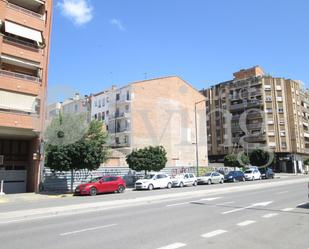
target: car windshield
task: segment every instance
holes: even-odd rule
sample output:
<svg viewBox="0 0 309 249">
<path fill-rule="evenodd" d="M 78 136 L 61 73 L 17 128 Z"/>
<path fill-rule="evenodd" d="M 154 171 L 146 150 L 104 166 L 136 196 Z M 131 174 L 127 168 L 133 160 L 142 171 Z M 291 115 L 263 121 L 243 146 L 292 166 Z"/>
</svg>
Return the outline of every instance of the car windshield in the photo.
<svg viewBox="0 0 309 249">
<path fill-rule="evenodd" d="M 97 177 L 92 179 L 87 183 L 93 183 L 98 181 L 103 177 Z"/>
<path fill-rule="evenodd" d="M 205 176 L 211 176 L 211 173 L 206 173 Z"/>
<path fill-rule="evenodd" d="M 232 175 L 236 174 L 236 171 L 231 171 L 226 175 Z"/>
<path fill-rule="evenodd" d="M 243 173 L 250 173 L 248 174 L 252 173 L 252 170 L 247 170 Z"/>
<path fill-rule="evenodd" d="M 150 175 L 147 175 L 143 178 L 146 179 L 151 179 L 156 175 L 152 174 L 148 174 Z"/>
</svg>

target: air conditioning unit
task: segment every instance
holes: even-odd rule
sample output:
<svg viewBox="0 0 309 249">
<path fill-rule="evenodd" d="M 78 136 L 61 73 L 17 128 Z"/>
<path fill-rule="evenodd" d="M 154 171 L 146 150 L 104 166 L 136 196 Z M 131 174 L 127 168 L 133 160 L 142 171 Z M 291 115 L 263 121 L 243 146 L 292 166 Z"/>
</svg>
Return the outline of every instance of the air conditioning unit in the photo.
<svg viewBox="0 0 309 249">
<path fill-rule="evenodd" d="M 4 156 L 2 155 L 0 155 L 0 165 L 3 165 L 4 163 Z"/>
</svg>

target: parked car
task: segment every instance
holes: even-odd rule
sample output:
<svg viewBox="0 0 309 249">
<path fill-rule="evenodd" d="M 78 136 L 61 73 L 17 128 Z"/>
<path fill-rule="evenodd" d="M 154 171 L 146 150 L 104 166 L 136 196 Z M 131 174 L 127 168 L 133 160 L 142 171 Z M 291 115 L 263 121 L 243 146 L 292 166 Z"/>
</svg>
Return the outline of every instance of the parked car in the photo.
<svg viewBox="0 0 309 249">
<path fill-rule="evenodd" d="M 261 174 L 259 170 L 258 169 L 254 169 L 250 168 L 251 169 L 247 169 L 244 173 L 246 181 L 247 180 L 252 180 L 252 181 L 256 180 L 260 180 L 261 178 Z"/>
<path fill-rule="evenodd" d="M 275 175 L 275 174 L 271 168 L 265 167 L 264 168 L 260 168 L 259 170 L 261 174 L 262 179 L 274 179 Z"/>
<path fill-rule="evenodd" d="M 224 176 L 221 174 L 217 172 L 209 172 L 211 173 L 207 173 L 203 176 L 199 177 L 197 177 L 198 184 L 207 184 L 209 185 L 215 183 L 221 183 L 221 185 L 224 181 Z"/>
<path fill-rule="evenodd" d="M 126 183 L 125 182 L 121 177 L 117 176 L 104 176 L 102 177 L 98 177 L 94 178 L 87 183 L 81 184 L 76 187 L 75 192 L 76 195 L 89 195 L 94 196 L 99 193 L 117 192 L 120 193 L 124 192 L 126 187 Z"/>
<path fill-rule="evenodd" d="M 151 173 L 147 175 L 144 178 L 139 180 L 135 182 L 135 190 L 144 189 L 152 190 L 156 188 L 171 188 L 172 186 L 172 182 L 171 178 L 167 174 L 159 173 Z"/>
<path fill-rule="evenodd" d="M 229 173 L 225 175 L 224 180 L 226 182 L 232 182 L 241 181 L 245 181 L 245 176 L 243 172 L 241 171 L 230 171 Z"/>
<path fill-rule="evenodd" d="M 197 184 L 197 179 L 195 175 L 191 173 L 185 173 L 183 174 L 179 174 L 172 178 L 172 186 L 174 187 L 178 187 L 191 186 L 189 185 L 196 186 Z"/>
</svg>

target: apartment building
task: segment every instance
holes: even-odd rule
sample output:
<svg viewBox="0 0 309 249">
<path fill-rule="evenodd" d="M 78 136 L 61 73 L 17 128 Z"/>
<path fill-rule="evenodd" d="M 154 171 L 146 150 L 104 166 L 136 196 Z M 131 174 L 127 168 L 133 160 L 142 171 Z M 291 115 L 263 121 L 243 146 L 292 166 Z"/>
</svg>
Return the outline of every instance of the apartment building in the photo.
<svg viewBox="0 0 309 249">
<path fill-rule="evenodd" d="M 32 191 L 37 191 L 39 186 L 41 165 L 42 160 L 41 153 L 41 133 L 43 125 L 45 112 L 44 108 L 47 83 L 50 33 L 51 28 L 52 0 L 0 0 L 0 180 L 4 180 L 4 192 L 8 193 Z"/>
<path fill-rule="evenodd" d="M 46 115 L 47 125 L 53 118 L 58 117 L 59 117 L 60 113 L 63 114 L 85 114 L 85 118 L 87 118 L 87 121 L 90 122 L 90 111 L 91 105 L 90 98 L 86 95 L 87 96 L 82 96 L 78 93 L 77 92 L 74 96 L 66 99 L 62 102 L 58 102 L 51 104 L 47 105 L 46 111 Z"/>
<path fill-rule="evenodd" d="M 224 156 L 230 153 L 242 151 L 247 152 L 255 148 L 263 148 L 274 152 L 276 161 L 273 166 L 277 171 L 288 172 L 299 172 L 303 171 L 303 166 L 302 162 L 304 157 L 309 156 L 309 131 L 308 126 L 309 118 L 309 94 L 300 81 L 271 76 L 265 73 L 261 67 L 255 66 L 255 67 L 242 70 L 233 74 L 234 78 L 228 81 L 220 83 L 207 89 L 201 91 L 206 98 L 207 112 L 208 151 L 210 161 L 223 161 Z"/>
<path fill-rule="evenodd" d="M 109 144 L 113 149 L 112 159 L 105 165 L 110 166 L 125 166 L 125 159 L 118 154 L 126 155 L 134 149 L 142 148 L 150 145 L 154 146 L 161 145 L 166 149 L 168 158 L 167 167 L 192 167 L 196 166 L 195 143 L 195 102 L 203 101 L 197 105 L 197 115 L 199 151 L 199 166 L 206 166 L 208 165 L 207 151 L 206 128 L 205 124 L 206 120 L 204 96 L 179 77 L 166 77 L 130 83 L 118 89 L 115 85 L 110 89 L 97 94 L 93 94 L 91 100 L 92 105 L 91 112 L 91 117 L 104 123 L 109 135 Z"/>
</svg>

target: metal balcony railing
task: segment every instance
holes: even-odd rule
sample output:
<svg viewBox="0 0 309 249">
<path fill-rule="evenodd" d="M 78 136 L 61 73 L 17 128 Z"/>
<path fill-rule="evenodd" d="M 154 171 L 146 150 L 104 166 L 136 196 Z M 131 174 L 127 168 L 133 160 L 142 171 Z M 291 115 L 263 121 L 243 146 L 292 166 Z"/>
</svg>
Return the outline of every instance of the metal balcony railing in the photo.
<svg viewBox="0 0 309 249">
<path fill-rule="evenodd" d="M 3 41 L 10 44 L 24 47 L 25 48 L 29 49 L 29 48 L 34 51 L 38 52 L 40 49 L 38 46 L 32 43 L 24 41 L 20 39 L 14 37 L 4 36 L 3 37 Z"/>
<path fill-rule="evenodd" d="M 35 82 L 40 83 L 41 81 L 41 79 L 39 77 L 31 76 L 24 74 L 8 71 L 0 69 L 0 76 L 5 76 L 17 78 L 22 80 L 26 80 Z"/>
<path fill-rule="evenodd" d="M 45 16 L 41 14 L 35 12 L 24 8 L 11 3 L 7 3 L 7 6 L 10 8 L 18 11 L 33 17 L 43 20 L 45 19 Z"/>
</svg>

